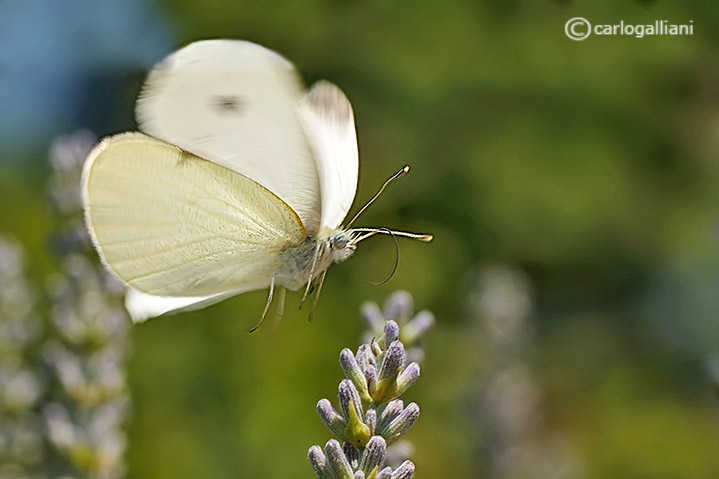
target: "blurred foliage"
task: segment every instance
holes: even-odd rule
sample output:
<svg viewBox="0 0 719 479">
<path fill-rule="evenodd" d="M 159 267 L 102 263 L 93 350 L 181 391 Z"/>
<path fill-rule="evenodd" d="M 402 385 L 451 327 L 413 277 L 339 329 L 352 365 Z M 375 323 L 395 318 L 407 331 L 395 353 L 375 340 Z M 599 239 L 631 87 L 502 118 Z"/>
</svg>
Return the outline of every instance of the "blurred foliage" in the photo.
<svg viewBox="0 0 719 479">
<path fill-rule="evenodd" d="M 472 2 L 317 0 L 306 2 L 257 2 L 166 0 L 156 6 L 161 13 L 142 27 L 174 32 L 166 51 L 200 38 L 228 37 L 252 40 L 279 52 L 295 63 L 309 83 L 324 77 L 339 84 L 355 107 L 361 158 L 358 204 L 371 196 L 382 181 L 404 164 L 412 164 L 412 173 L 393 187 L 362 217 L 362 223 L 435 233 L 430 245 L 402 242 L 400 269 L 388 285 L 374 288 L 364 281 L 383 278 L 395 252 L 389 241 L 369 240 L 348 263 L 331 268 L 315 322 L 307 323 L 304 312 L 289 310 L 276 332 L 269 325 L 248 336 L 265 302 L 265 292 L 250 293 L 201 311 L 154 320 L 132 329 L 133 351 L 127 373 L 134 406 L 127 444 L 130 478 L 312 477 L 305 455 L 308 446 L 327 436 L 314 414 L 315 399 L 335 386 L 337 350 L 355 342 L 361 329 L 356 307 L 365 299 L 379 300 L 398 287 L 412 291 L 418 306 L 437 313 L 437 328 L 427 341 L 422 377 L 407 399 L 419 402 L 424 413 L 413 432 L 418 477 L 484 477 L 492 465 L 480 453 L 488 436 L 476 418 L 476 398 L 489 365 L 485 339 L 469 296 L 476 286 L 476 270 L 481 264 L 506 263 L 526 272 L 535 289 L 537 329 L 533 349 L 524 356 L 542 387 L 545 429 L 560 432 L 583 461 L 588 477 L 719 477 L 716 401 L 703 368 L 706 353 L 719 350 L 719 156 L 719 7 L 713 2 L 555 0 L 551 2 L 480 0 Z M 30 270 L 39 277 L 60 268 L 47 253 L 47 233 L 53 225 L 44 203 L 47 171 L 37 154 L 27 153 L 21 163 L 0 163 L 0 232 L 20 239 L 29 252 Z M 101 135 L 131 128 L 132 94 L 139 86 L 138 63 L 85 95 L 93 100 L 85 126 Z M 564 36 L 564 22 L 577 15 L 596 23 L 694 22 L 693 37 L 594 37 L 575 43 Z M 47 146 L 47 130 L 37 125 L 35 152 Z M 76 43 L 57 47 L 84 52 L 90 41 L 81 35 Z M 31 61 L 33 44 L 13 42 Z M 137 58 L 153 58 L 159 48 L 154 42 Z"/>
</svg>

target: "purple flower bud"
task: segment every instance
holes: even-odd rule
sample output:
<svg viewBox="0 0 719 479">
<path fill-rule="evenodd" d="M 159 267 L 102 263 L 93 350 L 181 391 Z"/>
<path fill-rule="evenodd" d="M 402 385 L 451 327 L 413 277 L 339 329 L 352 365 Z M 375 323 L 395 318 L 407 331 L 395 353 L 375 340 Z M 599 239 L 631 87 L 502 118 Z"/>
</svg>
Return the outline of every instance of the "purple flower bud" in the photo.
<svg viewBox="0 0 719 479">
<path fill-rule="evenodd" d="M 349 379 L 345 379 L 340 382 L 338 395 L 341 409 L 345 419 L 349 419 L 350 415 L 350 403 L 354 403 L 353 404 L 357 413 L 360 417 L 364 415 L 362 404 L 359 393 L 353 383 Z"/>
<path fill-rule="evenodd" d="M 53 402 L 44 407 L 42 412 L 44 417 L 45 428 L 49 442 L 58 450 L 71 450 L 79 445 L 84 445 L 82 439 L 82 429 L 76 424 L 74 424 L 68 411 L 66 406 Z"/>
<path fill-rule="evenodd" d="M 398 324 L 394 321 L 391 320 L 386 323 L 384 328 L 383 345 L 386 346 L 390 344 L 399 338 L 400 330 Z"/>
<path fill-rule="evenodd" d="M 377 304 L 372 302 L 368 302 L 363 304 L 361 308 L 361 313 L 363 317 L 369 325 L 371 330 L 372 330 L 378 333 L 383 330 L 382 329 L 386 320 L 385 319 Z"/>
<path fill-rule="evenodd" d="M 427 331 L 434 325 L 435 321 L 434 315 L 428 311 L 421 311 L 409 322 L 404 326 L 403 326 L 401 334 L 403 342 L 408 346 L 413 344 Z"/>
<path fill-rule="evenodd" d="M 382 433 L 388 444 L 391 444 L 408 431 L 418 418 L 420 413 L 419 406 L 413 402 L 408 405 L 398 416 L 389 423 Z"/>
<path fill-rule="evenodd" d="M 345 379 L 340 383 L 339 390 L 339 394 L 340 404 L 346 419 L 347 425 L 344 431 L 343 437 L 354 446 L 360 448 L 364 448 L 371 435 L 369 427 L 363 421 L 363 407 L 359 394 L 351 381 Z"/>
<path fill-rule="evenodd" d="M 397 399 L 387 403 L 379 419 L 376 429 L 378 433 L 382 434 L 382 431 L 403 411 L 404 407 L 403 400 Z"/>
<path fill-rule="evenodd" d="M 343 452 L 345 456 L 350 464 L 352 470 L 356 470 L 359 466 L 359 462 L 360 454 L 359 450 L 350 443 L 345 440 L 342 445 Z"/>
<path fill-rule="evenodd" d="M 334 439 L 330 439 L 326 444 L 325 451 L 329 468 L 334 475 L 333 478 L 342 479 L 353 479 L 354 474 L 348 461 L 344 454 L 342 449 L 338 441 Z"/>
<path fill-rule="evenodd" d="M 392 471 L 391 467 L 388 466 L 377 473 L 376 479 L 391 479 Z"/>
<path fill-rule="evenodd" d="M 374 436 L 368 441 L 360 463 L 360 469 L 368 475 L 375 469 L 379 470 L 382 466 L 384 462 L 386 453 L 386 442 L 384 438 L 380 436 Z"/>
<path fill-rule="evenodd" d="M 413 475 L 415 468 L 414 464 L 408 460 L 402 463 L 393 473 L 391 476 L 391 479 L 410 479 Z"/>
<path fill-rule="evenodd" d="M 406 291 L 397 291 L 390 296 L 384 307 L 385 315 L 384 315 L 387 320 L 398 320 L 405 323 L 410 316 L 411 316 L 413 308 L 413 297 Z"/>
<path fill-rule="evenodd" d="M 403 346 L 400 341 L 394 340 L 389 346 L 385 354 L 378 373 L 378 380 L 380 381 L 394 377 L 399 369 L 403 364 L 405 359 Z"/>
<path fill-rule="evenodd" d="M 370 344 L 362 344 L 358 349 L 356 359 L 359 365 L 362 370 L 366 370 L 370 366 L 376 366 L 375 357 L 369 345 Z"/>
<path fill-rule="evenodd" d="M 337 438 L 344 438 L 344 431 L 347 425 L 346 420 L 335 411 L 328 399 L 321 399 L 316 406 L 321 419 L 325 425 Z"/>
<path fill-rule="evenodd" d="M 311 464 L 316 475 L 319 479 L 334 479 L 328 467 L 326 458 L 321 448 L 317 445 L 313 445 L 308 452 L 308 458 Z"/>
<path fill-rule="evenodd" d="M 401 396 L 419 377 L 420 373 L 420 369 L 419 365 L 415 362 L 408 365 L 404 370 L 400 372 L 397 378 L 396 383 L 396 395 Z"/>
<path fill-rule="evenodd" d="M 356 359 L 351 350 L 344 348 L 340 355 L 340 364 L 346 376 L 356 387 L 362 399 L 369 401 L 371 399 L 369 395 L 367 383 L 365 376 Z"/>
<path fill-rule="evenodd" d="M 363 471 L 356 471 L 354 475 L 354 479 L 365 479 L 366 477 Z"/>
</svg>

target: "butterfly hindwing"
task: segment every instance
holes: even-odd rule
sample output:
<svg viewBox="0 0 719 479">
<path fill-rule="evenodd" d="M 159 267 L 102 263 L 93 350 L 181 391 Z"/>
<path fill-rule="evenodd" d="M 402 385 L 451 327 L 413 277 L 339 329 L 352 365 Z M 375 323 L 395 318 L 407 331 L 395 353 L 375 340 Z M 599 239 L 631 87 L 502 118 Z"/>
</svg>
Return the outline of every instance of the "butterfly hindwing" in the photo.
<svg viewBox="0 0 719 479">
<path fill-rule="evenodd" d="M 320 227 L 333 230 L 340 226 L 352 204 L 356 192 L 358 175 L 358 149 L 353 112 L 350 102 L 341 90 L 333 84 L 325 81 L 320 81 L 314 85 L 307 95 L 300 102 L 300 111 L 304 127 L 311 144 L 320 180 L 321 200 L 321 212 Z"/>
</svg>

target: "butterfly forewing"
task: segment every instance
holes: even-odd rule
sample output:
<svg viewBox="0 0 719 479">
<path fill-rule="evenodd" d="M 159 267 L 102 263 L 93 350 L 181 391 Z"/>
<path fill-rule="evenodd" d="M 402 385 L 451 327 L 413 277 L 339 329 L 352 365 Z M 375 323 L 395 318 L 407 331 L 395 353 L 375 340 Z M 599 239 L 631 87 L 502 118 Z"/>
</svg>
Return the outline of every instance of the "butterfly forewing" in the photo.
<svg viewBox="0 0 719 479">
<path fill-rule="evenodd" d="M 251 178 L 271 191 L 293 208 L 304 224 L 309 235 L 315 236 L 320 226 L 320 188 L 317 168 L 305 133 L 301 127 L 297 105 L 304 93 L 304 88 L 293 66 L 281 56 L 263 47 L 249 42 L 233 40 L 207 40 L 194 43 L 169 56 L 152 71 L 139 98 L 136 111 L 140 129 L 146 133 Z"/>
</svg>

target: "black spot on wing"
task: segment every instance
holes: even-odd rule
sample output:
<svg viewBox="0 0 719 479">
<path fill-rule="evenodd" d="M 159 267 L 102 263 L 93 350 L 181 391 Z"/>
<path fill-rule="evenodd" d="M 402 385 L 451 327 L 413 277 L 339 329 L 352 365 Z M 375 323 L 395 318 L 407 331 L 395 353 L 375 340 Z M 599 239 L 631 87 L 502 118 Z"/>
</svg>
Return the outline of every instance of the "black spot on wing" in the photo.
<svg viewBox="0 0 719 479">
<path fill-rule="evenodd" d="M 232 115 L 241 114 L 245 107 L 246 106 L 245 101 L 242 97 L 234 95 L 217 95 L 212 99 L 211 104 L 215 111 L 223 115 Z"/>
</svg>

